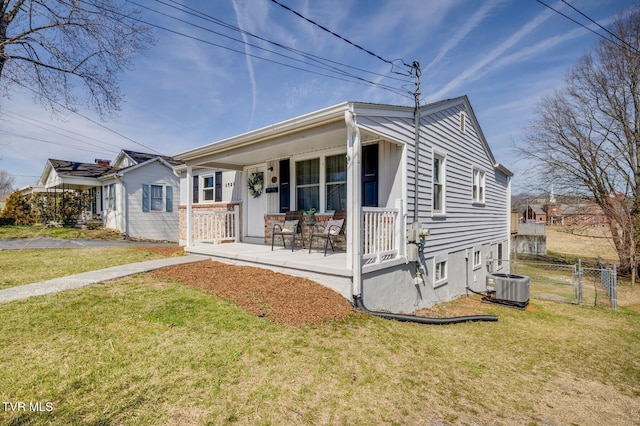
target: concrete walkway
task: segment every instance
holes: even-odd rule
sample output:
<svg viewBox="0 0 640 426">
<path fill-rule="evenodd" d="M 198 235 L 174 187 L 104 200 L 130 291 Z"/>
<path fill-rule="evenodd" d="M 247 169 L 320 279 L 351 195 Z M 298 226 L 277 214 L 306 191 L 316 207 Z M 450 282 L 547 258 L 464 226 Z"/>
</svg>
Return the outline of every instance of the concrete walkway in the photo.
<svg viewBox="0 0 640 426">
<path fill-rule="evenodd" d="M 34 237 L 30 238 L 0 239 L 0 250 L 46 249 L 69 248 L 89 248 L 100 247 L 123 246 L 155 246 L 159 245 L 166 246 L 177 246 L 177 243 L 147 242 L 140 241 L 120 240 L 84 239 L 70 239 L 46 237 Z"/>
<path fill-rule="evenodd" d="M 189 255 L 147 261 L 117 266 L 44 281 L 0 290 L 0 303 L 8 302 L 28 298 L 32 296 L 44 295 L 66 290 L 79 288 L 93 284 L 149 271 L 168 266 L 192 263 L 203 261 L 211 258 L 205 256 Z"/>
</svg>

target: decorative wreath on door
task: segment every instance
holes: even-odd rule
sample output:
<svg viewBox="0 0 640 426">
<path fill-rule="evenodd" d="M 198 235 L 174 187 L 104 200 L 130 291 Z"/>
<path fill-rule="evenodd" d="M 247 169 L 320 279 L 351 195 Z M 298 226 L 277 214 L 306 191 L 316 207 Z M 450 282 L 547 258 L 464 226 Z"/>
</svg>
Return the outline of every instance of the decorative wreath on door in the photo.
<svg viewBox="0 0 640 426">
<path fill-rule="evenodd" d="M 259 172 L 257 173 L 253 173 L 249 174 L 248 179 L 248 187 L 249 193 L 252 197 L 256 198 L 260 196 L 263 190 L 264 185 L 264 181 L 263 172 Z"/>
</svg>

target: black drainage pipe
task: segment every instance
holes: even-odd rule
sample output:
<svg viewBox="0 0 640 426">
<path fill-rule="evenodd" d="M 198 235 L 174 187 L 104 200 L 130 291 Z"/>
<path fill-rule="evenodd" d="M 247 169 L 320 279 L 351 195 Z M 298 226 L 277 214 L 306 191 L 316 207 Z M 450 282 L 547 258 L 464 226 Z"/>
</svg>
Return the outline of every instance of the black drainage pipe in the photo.
<svg viewBox="0 0 640 426">
<path fill-rule="evenodd" d="M 366 308 L 363 301 L 363 297 L 364 293 L 362 291 L 361 296 L 354 296 L 354 300 L 356 308 L 369 314 L 391 320 L 394 320 L 404 322 L 411 322 L 434 325 L 443 325 L 467 322 L 497 322 L 499 317 L 491 315 L 480 315 L 464 316 L 441 318 L 423 317 L 412 315 L 408 315 L 389 313 L 376 311 L 372 311 Z"/>
</svg>

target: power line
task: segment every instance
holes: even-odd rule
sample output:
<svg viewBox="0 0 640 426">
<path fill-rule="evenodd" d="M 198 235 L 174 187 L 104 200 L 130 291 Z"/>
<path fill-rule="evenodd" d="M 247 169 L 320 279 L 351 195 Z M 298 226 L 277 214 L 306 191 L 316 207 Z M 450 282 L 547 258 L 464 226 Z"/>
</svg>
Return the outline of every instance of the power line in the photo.
<svg viewBox="0 0 640 426">
<path fill-rule="evenodd" d="M 169 18 L 231 40 L 241 44 L 255 48 L 306 65 L 316 67 L 329 72 L 335 72 L 342 76 L 361 81 L 368 84 L 394 92 L 398 95 L 398 88 L 383 84 L 374 82 L 335 67 L 322 64 L 323 66 L 315 65 L 287 55 L 247 42 L 196 24 L 138 3 L 132 0 L 126 0 L 130 3 Z M 161 1 L 155 0 L 167 6 L 213 22 L 226 27 L 246 34 L 282 48 L 291 51 L 316 62 L 321 62 L 309 54 L 287 47 L 283 45 L 252 34 L 218 20 L 194 9 L 188 8 L 195 11 L 198 15 L 188 11 L 167 4 Z M 199 38 L 181 33 L 174 30 L 169 30 L 156 24 L 140 21 L 160 29 L 167 30 L 205 43 L 212 44 L 217 47 L 221 47 L 245 55 L 301 70 L 311 72 L 302 68 L 296 67 L 280 62 L 253 55 L 224 46 L 209 42 Z M 318 73 L 316 74 L 331 77 L 325 74 Z M 396 79 L 404 82 L 405 80 Z M 342 79 L 344 81 L 351 81 Z M 348 65 L 342 65 L 348 67 Z"/>
<path fill-rule="evenodd" d="M 76 140 L 80 142 L 87 143 L 87 139 L 92 139 L 97 142 L 108 148 L 104 148 L 96 145 L 91 145 L 97 148 L 113 153 L 116 153 L 120 150 L 114 144 L 102 141 L 94 137 L 88 136 L 66 129 L 39 121 L 32 118 L 26 117 L 16 113 L 4 111 L 5 113 L 12 117 L 13 120 L 17 120 L 23 123 L 40 128 L 50 133 L 57 134 L 64 137 Z M 80 137 L 71 136 L 67 134 L 53 130 L 47 127 L 61 130 L 70 134 L 79 136 Z"/>
<path fill-rule="evenodd" d="M 10 132 L 4 130 L 0 130 L 0 134 L 8 135 L 9 136 L 21 138 L 35 141 L 60 146 L 74 149 L 94 153 L 101 153 L 104 151 L 98 151 L 93 149 L 85 148 L 80 146 L 68 144 L 37 138 L 32 137 L 16 133 Z"/>
<path fill-rule="evenodd" d="M 211 22 L 222 27 L 247 35 L 256 39 L 278 47 L 322 64 L 329 63 L 341 66 L 346 68 L 363 72 L 406 83 L 406 80 L 396 77 L 360 68 L 322 57 L 287 46 L 252 33 L 225 22 L 219 19 L 190 7 L 181 4 L 175 0 L 167 0 L 174 4 L 173 6 L 162 0 L 156 0 L 156 2 Z M 265 50 L 262 47 L 249 44 L 250 46 Z M 243 40 L 232 39 L 235 41 L 246 44 Z M 195 25 L 187 21 L 183 21 L 190 25 Z M 337 69 L 340 73 L 345 73 L 345 71 Z"/>
<path fill-rule="evenodd" d="M 63 108 L 89 121 L 98 126 L 103 128 L 108 131 L 121 137 L 134 143 L 160 155 L 164 155 L 164 154 L 133 139 L 106 126 L 87 116 L 53 99 L 47 98 L 49 102 L 54 103 Z M 37 94 L 39 93 L 34 89 L 23 84 L 16 80 L 12 80 L 17 84 Z"/>
<path fill-rule="evenodd" d="M 581 23 L 562 12 L 547 4 L 541 0 L 535 0 L 539 3 L 576 24 L 591 32 L 609 42 L 619 47 L 626 47 L 631 49 L 637 53 L 640 53 L 637 49 L 622 40 L 623 45 L 622 45 L 589 27 Z M 587 17 L 586 18 L 593 22 L 601 28 L 602 28 L 598 23 L 594 21 Z M 565 3 L 577 11 L 574 7 L 570 5 L 565 1 L 563 0 L 564 4 Z M 578 11 L 582 15 L 586 17 L 583 13 Z"/>
<path fill-rule="evenodd" d="M 272 2 L 285 9 L 289 11 L 302 19 L 310 23 L 328 33 L 336 37 L 374 57 L 384 62 L 393 66 L 395 65 L 393 61 L 386 59 L 363 47 L 330 30 L 314 21 L 304 16 L 298 12 L 281 3 L 276 0 L 271 0 Z M 401 61 L 403 65 L 411 69 L 406 73 L 408 74 L 413 71 L 412 65 L 407 64 L 399 58 L 394 61 Z"/>
<path fill-rule="evenodd" d="M 120 14 L 120 16 L 128 18 L 164 31 L 227 50 L 246 56 L 284 66 L 293 69 L 325 77 L 339 80 L 355 84 L 370 85 L 390 91 L 401 96 L 408 97 L 407 93 L 399 88 L 378 83 L 357 76 L 351 75 L 343 71 L 339 73 L 340 75 L 361 81 L 356 81 L 327 74 L 296 66 L 282 62 L 255 55 L 194 36 L 187 34 L 140 19 Z M 266 49 L 246 43 L 242 41 L 236 40 L 240 43 L 258 48 L 262 50 L 270 51 Z M 284 55 L 278 54 L 289 59 L 300 62 L 300 60 Z M 214 31 L 186 22 L 190 25 L 209 31 Z M 130 0 L 127 1 L 138 6 L 144 7 Z M 306 65 L 313 66 L 315 65 L 303 62 Z M 180 18 L 171 17 L 174 19 L 181 21 Z M 118 14 L 117 10 L 111 12 Z M 279 54 L 276 51 L 271 53 Z M 83 2 L 86 0 L 79 0 Z"/>
<path fill-rule="evenodd" d="M 637 49 L 629 45 L 626 41 L 622 39 L 617 35 L 601 25 L 597 22 L 575 7 L 569 3 L 565 0 L 561 1 L 588 20 L 593 23 L 619 41 L 624 45 L 633 50 L 637 53 L 640 53 Z"/>
</svg>

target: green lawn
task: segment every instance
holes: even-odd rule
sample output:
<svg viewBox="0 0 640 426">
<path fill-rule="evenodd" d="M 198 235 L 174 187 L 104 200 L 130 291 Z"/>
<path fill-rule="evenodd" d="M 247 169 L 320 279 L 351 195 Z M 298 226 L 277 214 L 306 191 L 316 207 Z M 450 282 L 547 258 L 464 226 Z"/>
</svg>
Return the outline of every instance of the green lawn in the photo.
<svg viewBox="0 0 640 426">
<path fill-rule="evenodd" d="M 102 228 L 92 230 L 76 228 L 57 227 L 15 226 L 0 226 L 0 239 L 15 238 L 49 237 L 58 238 L 78 239 L 80 238 L 93 239 L 102 239 L 117 240 L 122 238 L 121 234 L 113 230 Z"/>
<path fill-rule="evenodd" d="M 500 316 L 497 323 L 466 323 L 449 326 L 435 326 L 389 321 L 358 313 L 343 321 L 297 328 L 278 325 L 252 315 L 205 292 L 174 282 L 162 282 L 143 274 L 102 285 L 0 305 L 0 395 L 1 401 L 50 403 L 51 411 L 0 411 L 0 424 L 91 424 L 95 425 L 220 424 L 266 425 L 296 424 L 353 425 L 390 424 L 448 425 L 467 424 L 529 425 L 556 424 L 638 424 L 640 420 L 640 313 L 623 308 L 618 313 L 544 301 L 534 301 L 527 312 L 496 306 L 490 313 Z"/>
<path fill-rule="evenodd" d="M 109 267 L 119 265 L 155 259 L 165 257 L 145 250 L 144 247 L 122 246 L 115 247 L 67 249 L 60 249 L 6 250 L 0 251 L 0 289 L 21 285 Z"/>
</svg>

